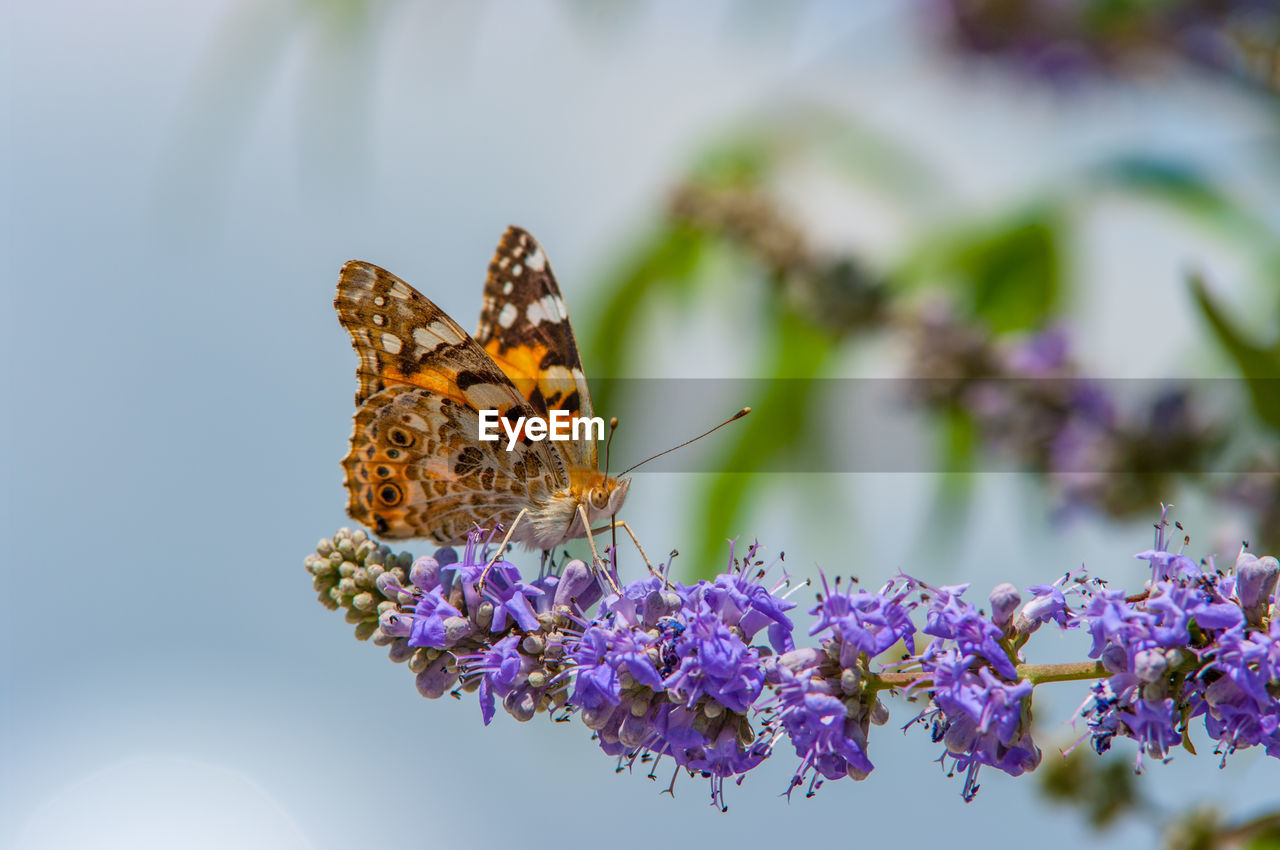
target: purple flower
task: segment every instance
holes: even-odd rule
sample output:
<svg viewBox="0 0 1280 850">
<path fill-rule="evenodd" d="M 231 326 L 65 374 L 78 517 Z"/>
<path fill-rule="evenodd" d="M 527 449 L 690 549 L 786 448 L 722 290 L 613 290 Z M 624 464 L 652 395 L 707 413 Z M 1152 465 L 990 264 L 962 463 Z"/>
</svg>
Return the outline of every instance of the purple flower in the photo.
<svg viewBox="0 0 1280 850">
<path fill-rule="evenodd" d="M 860 652 L 871 659 L 902 641 L 909 652 L 915 652 L 914 637 L 917 628 L 909 616 L 916 603 L 904 601 L 913 586 L 908 581 L 896 589 L 893 581 L 876 594 L 850 587 L 842 593 L 838 580 L 834 592 L 823 575 L 823 597 L 809 613 L 818 617 L 809 631 L 810 635 L 816 635 L 830 629 L 838 645 L 841 667 L 853 668 Z"/>
<path fill-rule="evenodd" d="M 495 696 L 505 698 L 514 692 L 517 687 L 525 683 L 533 667 L 533 660 L 519 650 L 520 638 L 516 635 L 509 635 L 492 645 L 490 649 L 466 661 L 469 674 L 480 673 L 479 697 L 482 711 L 483 722 L 488 726 L 495 713 Z"/>
<path fill-rule="evenodd" d="M 795 673 L 784 663 L 773 668 L 777 697 L 776 719 L 788 736 L 801 762 L 794 775 L 788 792 L 802 784 L 810 771 L 831 780 L 848 776 L 856 780 L 864 779 L 875 768 L 866 755 L 868 724 L 872 712 L 848 708 L 846 701 L 833 694 L 832 682 L 814 675 L 812 667 Z M 816 776 L 806 796 L 811 796 L 817 788 Z"/>
<path fill-rule="evenodd" d="M 414 610 L 409 642 L 410 646 L 443 648 L 451 645 L 449 630 L 446 626 L 446 620 L 462 620 L 462 612 L 449 603 L 443 596 L 441 589 L 438 585 L 422 596 Z"/>
<path fill-rule="evenodd" d="M 976 779 L 980 768 L 987 765 L 1017 776 L 1038 766 L 1042 754 L 1030 737 L 1030 699 L 1033 687 L 1029 681 L 1006 682 L 985 666 L 974 667 L 974 657 L 962 654 L 957 648 L 947 648 L 936 653 L 924 666 L 932 676 L 930 706 L 911 722 L 931 723 L 931 738 L 947 748 L 939 761 L 952 760 L 952 770 L 963 770 L 966 774 L 961 796 L 970 802 L 979 789 Z"/>
<path fill-rule="evenodd" d="M 1072 629 L 1080 625 L 1080 615 L 1077 609 L 1071 607 L 1068 596 L 1084 596 L 1093 591 L 1095 584 L 1086 580 L 1080 572 L 1068 572 L 1050 584 L 1033 585 L 1028 589 L 1035 597 L 1022 608 L 1021 614 L 1030 624 L 1030 631 L 1035 631 L 1042 623 L 1053 622 L 1063 629 Z"/>
<path fill-rule="evenodd" d="M 763 690 L 764 674 L 760 666 L 758 650 L 751 648 L 710 610 L 694 615 L 671 647 L 679 659 L 677 668 L 664 678 L 664 686 L 687 703 L 694 703 L 703 698 L 713 699 L 728 709 L 739 712 L 746 712 Z"/>
<path fill-rule="evenodd" d="M 987 619 L 972 605 L 960 599 L 969 586 L 963 585 L 935 588 L 913 579 L 914 582 L 931 593 L 926 624 L 923 632 L 936 638 L 925 651 L 924 658 L 942 653 L 949 640 L 962 655 L 982 658 L 1006 679 L 1018 679 L 1017 673 L 1008 651 L 1000 642 L 1004 635 L 1003 630 Z"/>
</svg>

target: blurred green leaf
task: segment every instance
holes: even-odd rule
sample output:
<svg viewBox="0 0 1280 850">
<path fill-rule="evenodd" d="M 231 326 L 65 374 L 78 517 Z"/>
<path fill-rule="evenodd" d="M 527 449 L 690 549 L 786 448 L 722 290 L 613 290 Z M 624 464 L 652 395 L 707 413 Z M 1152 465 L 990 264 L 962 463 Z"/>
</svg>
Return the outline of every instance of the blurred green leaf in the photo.
<svg viewBox="0 0 1280 850">
<path fill-rule="evenodd" d="M 730 433 L 735 438 L 716 467 L 727 471 L 714 474 L 702 495 L 702 508 L 697 513 L 699 548 L 693 560 L 698 577 L 710 577 L 720 568 L 726 540 L 747 534 L 740 526 L 760 491 L 770 484 L 770 476 L 755 472 L 780 456 L 801 450 L 810 427 L 820 382 L 815 380 L 823 373 L 837 349 L 837 338 L 818 330 L 792 312 L 776 306 L 776 321 L 766 330 L 772 337 L 766 363 L 760 372 L 769 375 L 764 397 L 750 400 L 752 413 Z"/>
<path fill-rule="evenodd" d="M 1269 829 L 1253 837 L 1248 843 L 1244 845 L 1247 850 L 1280 850 L 1280 825 L 1272 825 Z"/>
<path fill-rule="evenodd" d="M 1242 247 L 1253 257 L 1261 274 L 1269 280 L 1280 272 L 1280 245 L 1273 228 L 1264 218 L 1252 212 L 1215 185 L 1211 176 L 1203 174 L 1190 164 L 1145 154 L 1130 154 L 1110 160 L 1094 173 L 1102 187 L 1143 195 L 1189 216 L 1199 224 Z"/>
<path fill-rule="evenodd" d="M 1045 797 L 1054 802 L 1079 808 L 1092 828 L 1100 831 L 1108 828 L 1125 816 L 1136 813 L 1142 809 L 1143 802 L 1135 783 L 1132 765 L 1117 757 L 1097 758 L 1081 750 L 1076 750 L 1065 758 L 1047 759 L 1040 772 L 1040 790 Z"/>
<path fill-rule="evenodd" d="M 975 459 L 980 448 L 978 429 L 973 417 L 962 409 L 954 408 L 945 412 L 941 419 L 941 455 L 943 475 L 940 487 L 941 507 L 944 514 L 957 518 L 968 502 L 974 479 L 972 473 L 975 467 Z"/>
<path fill-rule="evenodd" d="M 1049 210 L 1039 210 L 986 233 L 977 233 L 970 241 L 958 245 L 953 260 L 955 272 L 961 285 L 967 288 L 973 315 L 984 319 L 994 333 L 1031 329 L 1041 326 L 1057 305 L 1062 283 L 1063 259 L 1059 235 L 1060 219 Z"/>
<path fill-rule="evenodd" d="M 998 224 L 958 230 L 931 238 L 921 250 L 908 259 L 896 277 L 899 283 L 906 286 L 944 282 L 957 291 L 959 301 L 972 317 L 981 319 L 994 334 L 1040 328 L 1060 305 L 1066 276 L 1063 232 L 1067 219 L 1057 205 L 1044 204 Z"/>
<path fill-rule="evenodd" d="M 780 140 L 761 135 L 751 135 L 710 149 L 697 158 L 690 171 L 689 181 L 719 187 L 754 187 L 763 182 L 779 157 Z"/>
<path fill-rule="evenodd" d="M 1193 295 L 1202 313 L 1210 325 L 1217 339 L 1235 362 L 1248 386 L 1254 407 L 1260 419 L 1274 429 L 1280 431 L 1280 340 L 1265 347 L 1250 341 L 1209 293 L 1200 275 L 1193 275 L 1190 280 Z"/>
<path fill-rule="evenodd" d="M 1104 164 L 1098 173 L 1105 183 L 1142 191 L 1160 196 L 1189 210 L 1208 215 L 1222 215 L 1234 209 L 1215 187 L 1193 168 L 1185 163 L 1143 155 L 1126 155 Z"/>
<path fill-rule="evenodd" d="M 691 287 L 708 239 L 701 230 L 679 223 L 666 223 L 643 244 L 601 288 L 608 294 L 597 312 L 592 334 L 586 338 L 585 357 L 593 375 L 603 378 L 618 377 L 628 353 L 635 349 L 642 329 L 643 311 L 636 306 L 652 304 L 650 297 L 656 293 L 670 293 Z M 593 387 L 594 406 L 599 410 L 611 410 L 617 401 L 611 397 L 612 381 L 600 385 L 598 395 Z"/>
</svg>

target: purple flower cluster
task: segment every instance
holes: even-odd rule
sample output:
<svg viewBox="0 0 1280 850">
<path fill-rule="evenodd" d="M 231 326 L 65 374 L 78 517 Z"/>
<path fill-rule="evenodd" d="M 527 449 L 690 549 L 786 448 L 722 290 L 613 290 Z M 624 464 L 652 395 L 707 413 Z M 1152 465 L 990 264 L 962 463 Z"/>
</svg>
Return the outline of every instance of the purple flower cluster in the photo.
<svg viewBox="0 0 1280 850">
<path fill-rule="evenodd" d="M 1165 538 L 1167 523 L 1162 516 L 1155 547 L 1135 556 L 1150 563 L 1152 572 L 1143 592 L 1131 598 L 1114 589 L 1096 593 L 1080 615 L 1094 642 L 1089 653 L 1112 675 L 1098 682 L 1080 712 L 1088 720 L 1093 746 L 1099 753 L 1108 749 L 1116 736 L 1134 738 L 1139 744 L 1138 767 L 1144 754 L 1164 760 L 1172 748 L 1187 743 L 1188 724 L 1203 714 L 1207 731 L 1224 757 L 1237 749 L 1263 745 L 1271 755 L 1280 755 L 1280 701 L 1280 629 L 1269 615 L 1280 567 L 1275 559 L 1242 552 L 1231 575 L 1215 571 L 1211 559 L 1202 564 L 1169 549 Z"/>
<path fill-rule="evenodd" d="M 878 701 L 869 666 L 870 660 L 900 643 L 912 650 L 916 628 L 909 615 L 916 603 L 906 599 L 912 589 L 909 584 L 890 583 L 876 593 L 854 588 L 851 582 L 846 590 L 837 579 L 834 589 L 823 576 L 823 593 L 809 613 L 817 616 L 809 635 L 826 635 L 822 647 L 788 651 L 769 666 L 769 684 L 775 689 L 770 726 L 789 737 L 800 763 L 787 794 L 810 778 L 807 796 L 812 795 L 824 779 L 850 778 L 861 781 L 874 769 L 867 754 L 869 726 L 885 724 L 888 710 Z"/>
<path fill-rule="evenodd" d="M 907 726 L 921 724 L 944 749 L 939 761 L 964 777 L 962 796 L 971 801 L 984 765 L 1014 776 L 1036 769 L 1042 754 L 1032 738 L 1032 694 L 1037 683 L 1096 679 L 1080 712 L 1095 750 L 1106 751 L 1116 738 L 1134 738 L 1142 756 L 1164 759 L 1187 740 L 1188 724 L 1199 716 L 1222 757 L 1255 745 L 1280 758 L 1280 622 L 1274 608 L 1280 561 L 1242 552 L 1229 573 L 1170 548 L 1162 515 L 1154 547 L 1137 554 L 1150 570 L 1141 591 L 1129 596 L 1077 571 L 1028 589 L 1028 602 L 1014 585 L 1000 584 L 989 595 L 989 614 L 964 599 L 967 585 L 937 587 L 904 575 L 873 592 L 823 577 L 808 632 L 820 645 L 796 647 L 784 572 L 772 585 L 756 545 L 714 580 L 683 584 L 656 574 L 622 586 L 577 560 L 543 569 L 531 580 L 506 560 L 489 565 L 490 533 L 474 532 L 461 554 L 446 548 L 414 561 L 346 531 L 322 543 L 306 561 L 324 601 L 346 610 L 359 635 L 389 647 L 393 660 L 407 662 L 424 697 L 475 691 L 487 725 L 501 708 L 523 722 L 543 712 L 562 720 L 576 715 L 622 768 L 670 759 L 676 770 L 709 778 L 713 803 L 723 807 L 725 780 L 737 780 L 771 756 L 784 737 L 799 760 L 786 794 L 806 784 L 810 796 L 827 780 L 864 778 L 874 770 L 868 747 L 870 728 L 888 721 L 881 693 L 899 690 L 929 702 Z M 1045 623 L 1089 633 L 1091 663 L 1055 666 L 1026 665 L 1021 650 Z"/>
<path fill-rule="evenodd" d="M 1043 475 L 1063 509 L 1091 508 L 1116 517 L 1146 512 L 1159 495 L 1173 488 L 1176 471 L 1200 468 L 1220 443 L 1219 428 L 1203 419 L 1185 387 L 1166 388 L 1145 399 L 1124 399 L 1116 389 L 1121 385 L 1083 378 L 1073 358 L 1066 332 L 1057 326 L 1026 337 L 993 341 L 988 331 L 955 315 L 945 304 L 933 303 L 922 308 L 913 327 L 910 373 L 922 377 L 910 385 L 917 400 L 928 407 L 960 413 L 972 422 L 986 443 L 1029 469 Z"/>
<path fill-rule="evenodd" d="M 1160 3 L 1115 4 L 1094 0 L 1012 0 L 1002 3 L 975 3 L 958 0 L 935 0 L 929 5 L 939 13 L 930 17 L 954 48 L 968 54 L 993 57 L 1027 74 L 1065 85 L 1090 77 L 1136 70 L 1147 71 L 1161 59 L 1177 56 L 1201 66 L 1266 85 L 1274 85 L 1253 67 L 1249 57 L 1264 44 L 1273 44 L 1280 31 L 1280 13 L 1267 0 L 1222 0 L 1210 3 L 1193 0 L 1172 0 Z"/>
<path fill-rule="evenodd" d="M 933 742 L 944 744 L 943 763 L 950 758 L 952 772 L 963 771 L 965 778 L 962 794 L 966 801 L 971 800 L 979 788 L 976 780 L 980 767 L 987 765 L 1017 776 L 1038 766 L 1042 754 L 1030 737 L 1032 682 L 1020 679 L 1015 665 L 1014 614 L 1021 600 L 1013 585 L 1001 584 L 991 592 L 992 620 L 961 598 L 968 585 L 933 588 L 917 580 L 912 580 L 928 594 L 928 615 L 924 632 L 935 639 L 914 659 L 930 689 L 930 704 L 914 721 L 930 725 Z"/>
<path fill-rule="evenodd" d="M 576 682 L 571 701 L 607 753 L 632 761 L 645 756 L 669 757 L 679 767 L 711 778 L 713 800 L 722 805 L 723 780 L 749 771 L 769 755 L 770 743 L 751 728 L 749 715 L 765 688 L 765 654 L 792 649 L 792 623 L 785 612 L 794 606 L 745 573 L 758 551 L 752 546 L 741 569 L 689 586 L 653 577 L 627 584 L 620 594 L 605 599 L 596 617 L 586 624 L 567 657 L 576 665 Z M 770 647 L 751 646 L 751 641 L 762 629 L 767 631 Z"/>
</svg>

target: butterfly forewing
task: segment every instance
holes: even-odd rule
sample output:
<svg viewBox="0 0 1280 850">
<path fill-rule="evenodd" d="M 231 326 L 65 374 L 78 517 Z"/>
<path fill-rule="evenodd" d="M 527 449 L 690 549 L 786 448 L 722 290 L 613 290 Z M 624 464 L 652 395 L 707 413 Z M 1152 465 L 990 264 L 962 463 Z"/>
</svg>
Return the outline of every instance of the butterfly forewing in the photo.
<svg viewBox="0 0 1280 850">
<path fill-rule="evenodd" d="M 593 417 L 590 394 L 565 304 L 544 250 L 530 234 L 518 227 L 507 228 L 490 263 L 476 339 L 534 409 L 544 416 L 554 410 L 564 410 L 571 417 Z M 573 466 L 594 468 L 597 462 L 596 441 L 589 439 L 562 442 L 559 447 Z"/>
</svg>

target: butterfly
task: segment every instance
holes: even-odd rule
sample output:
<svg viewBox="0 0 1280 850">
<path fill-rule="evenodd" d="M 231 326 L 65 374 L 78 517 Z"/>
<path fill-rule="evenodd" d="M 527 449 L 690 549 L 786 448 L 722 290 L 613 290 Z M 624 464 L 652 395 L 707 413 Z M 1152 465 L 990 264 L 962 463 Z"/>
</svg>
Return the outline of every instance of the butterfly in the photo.
<svg viewBox="0 0 1280 850">
<path fill-rule="evenodd" d="M 352 260 L 342 268 L 334 304 L 359 358 L 356 409 L 348 453 L 343 459 L 349 516 L 385 539 L 430 538 L 442 545 L 460 545 L 472 529 L 501 524 L 510 540 L 546 551 L 588 534 L 591 524 L 618 513 L 631 481 L 599 471 L 596 439 L 589 428 L 568 440 L 535 440 L 522 431 L 508 450 L 508 440 L 480 440 L 480 411 L 494 410 L 509 423 L 562 411 L 573 417 L 592 417 L 593 407 L 578 348 L 560 291 L 542 247 L 524 229 L 508 227 L 490 263 L 477 333 L 470 336 L 446 313 L 404 281 L 372 264 Z"/>
</svg>

